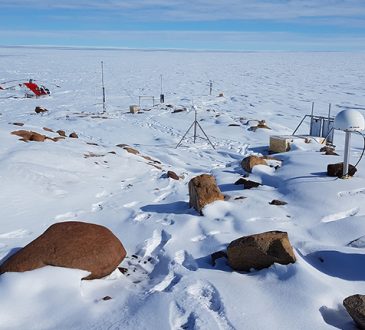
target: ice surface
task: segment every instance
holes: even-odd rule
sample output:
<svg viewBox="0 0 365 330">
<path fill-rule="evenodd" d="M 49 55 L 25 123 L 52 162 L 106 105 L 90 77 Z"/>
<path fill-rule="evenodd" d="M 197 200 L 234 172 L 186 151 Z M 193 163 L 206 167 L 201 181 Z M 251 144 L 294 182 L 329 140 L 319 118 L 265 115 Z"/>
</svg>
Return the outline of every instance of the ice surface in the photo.
<svg viewBox="0 0 365 330">
<path fill-rule="evenodd" d="M 338 156 L 326 156 L 319 152 L 321 144 L 297 142 L 290 152 L 276 155 L 282 162 L 279 168 L 258 166 L 249 178 L 263 185 L 247 191 L 235 183 L 244 173 L 239 162 L 248 154 L 266 154 L 270 135 L 291 134 L 303 116 L 309 113 L 314 100 L 316 115 L 327 115 L 328 103 L 332 103 L 333 115 L 345 107 L 365 108 L 365 54 L 339 53 L 204 53 L 0 48 L 0 83 L 10 80 L 33 78 L 51 89 L 51 97 L 25 100 L 19 90 L 0 91 L 0 259 L 27 244 L 55 222 L 71 220 L 87 221 L 107 226 L 121 239 L 129 255 L 120 266 L 129 269 L 126 275 L 116 272 L 104 279 L 81 283 L 84 271 L 49 267 L 20 274 L 10 273 L 0 276 L 0 329 L 353 329 L 354 325 L 341 304 L 346 296 L 365 292 L 364 214 L 365 166 L 362 161 L 354 178 L 346 181 L 325 176 L 327 164 L 342 161 L 344 134 L 335 133 Z M 298 260 L 295 264 L 287 266 L 275 265 L 267 269 L 246 274 L 231 271 L 224 260 L 219 260 L 214 268 L 210 262 L 210 253 L 222 250 L 235 238 L 269 230 L 283 230 L 288 232 Z M 203 172 L 213 174 L 227 199 L 207 206 L 202 217 L 188 205 L 188 181 Z M 80 139 L 24 143 L 9 132 L 19 129 L 33 130 L 51 137 L 58 134 L 44 131 L 43 127 L 77 133 Z M 175 147 L 194 120 L 193 103 L 198 107 L 198 121 L 215 146 L 215 150 L 200 137 L 195 145 L 190 133 L 179 148 Z M 166 105 L 153 106 L 150 100 L 143 100 L 141 114 L 129 114 L 129 105 L 138 104 L 138 96 L 154 95 L 158 103 L 160 88 L 160 74 L 163 75 Z M 355 164 L 362 151 L 362 137 L 353 135 L 350 161 Z M 102 114 L 100 61 L 104 61 L 107 112 Z M 252 123 L 263 118 L 271 129 L 248 130 Z M 116 144 L 127 144 L 141 152 L 134 156 Z M 165 174 L 170 169 L 182 177 L 179 181 L 168 179 Z M 34 113 L 35 106 L 44 106 L 49 112 L 40 116 Z M 286 206 L 273 206 L 268 203 L 274 199 L 287 201 Z M 213 80 L 213 95 L 209 96 L 209 80 Z M 300 133 L 306 134 L 309 126 L 305 124 Z M 188 111 L 172 113 L 175 108 Z M 25 123 L 21 128 L 12 123 Z"/>
</svg>

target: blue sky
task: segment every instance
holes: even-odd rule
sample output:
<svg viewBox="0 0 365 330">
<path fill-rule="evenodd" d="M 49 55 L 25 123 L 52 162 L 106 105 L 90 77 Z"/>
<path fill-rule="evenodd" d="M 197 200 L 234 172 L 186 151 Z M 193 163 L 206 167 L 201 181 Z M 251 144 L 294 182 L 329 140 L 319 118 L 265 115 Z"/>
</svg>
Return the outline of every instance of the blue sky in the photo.
<svg viewBox="0 0 365 330">
<path fill-rule="evenodd" d="M 170 49 L 195 49 L 247 51 L 365 51 L 365 0 L 198 0 L 185 1 L 179 0 L 44 0 L 0 0 L 0 45 L 42 45 L 77 46 Z"/>
</svg>

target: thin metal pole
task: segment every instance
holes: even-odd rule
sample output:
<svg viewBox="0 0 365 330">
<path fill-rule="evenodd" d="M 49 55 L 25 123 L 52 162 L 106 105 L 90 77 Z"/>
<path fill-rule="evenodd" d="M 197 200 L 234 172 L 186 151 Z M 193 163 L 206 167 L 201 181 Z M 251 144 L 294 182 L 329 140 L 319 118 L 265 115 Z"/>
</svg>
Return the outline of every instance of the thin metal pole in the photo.
<svg viewBox="0 0 365 330">
<path fill-rule="evenodd" d="M 102 77 L 102 85 L 103 101 L 103 112 L 106 112 L 106 100 L 105 95 L 104 78 L 104 70 L 103 61 L 101 61 Z"/>
<path fill-rule="evenodd" d="M 195 113 L 194 128 L 194 143 L 196 142 L 197 130 L 197 110 L 195 107 Z"/>
<path fill-rule="evenodd" d="M 160 78 L 160 94 L 163 94 L 163 76 L 161 73 Z"/>
<path fill-rule="evenodd" d="M 212 93 L 213 83 L 211 79 L 209 83 L 210 89 L 210 95 L 212 95 Z"/>
<path fill-rule="evenodd" d="M 312 102 L 311 115 L 312 119 L 313 118 L 314 110 L 314 102 Z"/>
<path fill-rule="evenodd" d="M 191 125 L 184 135 L 179 142 L 175 148 L 175 149 L 179 146 L 186 136 L 195 123 L 196 122 L 192 123 Z"/>
<path fill-rule="evenodd" d="M 344 178 L 348 177 L 348 175 L 349 169 L 348 171 L 349 166 L 350 148 L 351 132 L 347 131 L 346 130 L 345 145 L 344 155 L 343 174 L 343 178 Z"/>
</svg>

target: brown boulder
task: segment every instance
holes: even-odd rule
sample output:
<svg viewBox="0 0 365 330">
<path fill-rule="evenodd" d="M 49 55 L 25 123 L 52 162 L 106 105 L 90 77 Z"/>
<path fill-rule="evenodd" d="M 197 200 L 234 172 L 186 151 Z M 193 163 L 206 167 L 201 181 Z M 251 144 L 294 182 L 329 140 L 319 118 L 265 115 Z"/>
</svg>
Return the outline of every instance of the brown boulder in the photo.
<svg viewBox="0 0 365 330">
<path fill-rule="evenodd" d="M 331 177 L 335 177 L 342 178 L 343 176 L 343 161 L 342 163 L 330 164 L 328 164 L 327 169 L 327 175 Z M 350 164 L 349 167 L 348 174 L 349 176 L 353 176 L 357 171 L 356 167 Z"/>
<path fill-rule="evenodd" d="M 78 136 L 76 132 L 72 132 L 69 136 L 71 138 L 78 138 Z"/>
<path fill-rule="evenodd" d="M 242 168 L 247 172 L 251 173 L 254 166 L 259 165 L 268 165 L 266 161 L 261 157 L 260 157 L 252 155 L 243 159 L 241 163 Z"/>
<path fill-rule="evenodd" d="M 60 136 L 65 137 L 66 137 L 66 134 L 64 130 L 57 130 L 57 132 Z"/>
<path fill-rule="evenodd" d="M 253 268 L 258 270 L 269 267 L 274 263 L 285 264 L 294 263 L 296 260 L 294 253 L 286 232 L 274 231 L 242 237 L 230 243 L 227 249 L 228 263 L 234 270 L 241 271 L 248 271 Z"/>
<path fill-rule="evenodd" d="M 55 132 L 51 129 L 46 127 L 43 127 L 43 130 L 50 132 Z"/>
<path fill-rule="evenodd" d="M 190 196 L 189 203 L 190 207 L 194 207 L 202 215 L 202 210 L 206 205 L 218 200 L 224 200 L 224 196 L 217 185 L 215 179 L 212 175 L 202 174 L 202 175 L 195 177 L 189 181 L 189 198 Z"/>
<path fill-rule="evenodd" d="M 22 141 L 26 142 L 30 141 L 43 142 L 46 138 L 46 136 L 38 133 L 37 132 L 22 130 L 17 130 L 19 131 L 14 131 L 10 133 L 14 135 L 20 136 Z"/>
<path fill-rule="evenodd" d="M 167 177 L 175 180 L 179 180 L 180 179 L 178 175 L 174 172 L 172 171 L 168 171 L 167 173 Z"/>
<path fill-rule="evenodd" d="M 38 106 L 35 108 L 35 111 L 37 114 L 42 113 L 48 112 L 48 110 L 42 107 Z"/>
<path fill-rule="evenodd" d="M 357 295 L 350 296 L 344 299 L 343 304 L 347 311 L 360 329 L 365 329 L 365 295 L 355 294 Z"/>
<path fill-rule="evenodd" d="M 88 223 L 73 221 L 53 224 L 40 236 L 6 260 L 0 267 L 0 274 L 7 272 L 20 272 L 29 271 L 49 265 L 54 266 L 81 269 L 92 273 L 83 279 L 89 280 L 103 277 L 114 271 L 126 255 L 126 251 L 117 237 L 108 229 L 102 226 Z"/>
</svg>

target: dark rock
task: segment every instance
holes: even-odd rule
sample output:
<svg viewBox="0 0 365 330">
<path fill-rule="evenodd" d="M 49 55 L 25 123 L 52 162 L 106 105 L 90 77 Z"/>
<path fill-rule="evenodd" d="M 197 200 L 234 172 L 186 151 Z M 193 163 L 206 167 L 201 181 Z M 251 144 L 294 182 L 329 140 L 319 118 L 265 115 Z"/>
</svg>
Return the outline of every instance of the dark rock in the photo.
<svg viewBox="0 0 365 330">
<path fill-rule="evenodd" d="M 360 329 L 365 329 L 365 295 L 356 294 L 348 297 L 344 299 L 343 304 L 347 311 L 350 315 L 359 328 Z"/>
<path fill-rule="evenodd" d="M 228 261 L 229 265 L 235 270 L 240 271 L 248 271 L 253 268 L 258 270 L 269 267 L 274 263 L 285 264 L 294 263 L 296 260 L 294 253 L 286 232 L 274 231 L 242 237 L 230 243 L 227 249 Z"/>
<path fill-rule="evenodd" d="M 112 299 L 110 296 L 106 296 L 102 298 L 103 301 L 107 301 Z"/>
<path fill-rule="evenodd" d="M 76 132 L 72 132 L 69 136 L 71 138 L 78 138 L 78 136 Z"/>
<path fill-rule="evenodd" d="M 53 224 L 40 236 L 6 260 L 0 267 L 0 274 L 7 272 L 22 272 L 37 269 L 48 265 L 61 267 L 74 268 L 88 271 L 92 274 L 83 279 L 94 279 L 101 278 L 109 274 L 116 269 L 125 256 L 126 252 L 122 244 L 116 236 L 108 229 L 102 226 L 88 223 L 73 221 Z"/>
<path fill-rule="evenodd" d="M 168 171 L 167 173 L 167 177 L 175 180 L 179 180 L 180 179 L 178 175 L 174 172 L 172 171 Z"/>
<path fill-rule="evenodd" d="M 287 202 L 279 200 L 273 199 L 275 200 L 273 200 L 268 204 L 272 205 L 276 205 L 279 206 L 283 205 L 287 205 Z"/>
<path fill-rule="evenodd" d="M 35 111 L 37 114 L 42 113 L 48 112 L 49 111 L 45 108 L 38 106 L 35 108 Z"/>
<path fill-rule="evenodd" d="M 235 182 L 235 185 L 240 185 L 241 183 L 244 187 L 244 189 L 248 189 L 255 188 L 261 185 L 262 184 L 253 181 L 244 179 L 245 178 L 241 178 Z"/>
<path fill-rule="evenodd" d="M 19 122 L 15 122 L 11 124 L 14 124 L 12 125 L 19 126 L 24 126 L 24 123 Z"/>
<path fill-rule="evenodd" d="M 330 164 L 328 164 L 327 169 L 327 175 L 331 177 L 335 177 L 342 178 L 343 176 L 343 165 L 344 167 L 343 161 L 342 163 Z M 348 174 L 349 176 L 353 176 L 357 171 L 357 170 L 354 166 L 350 164 L 349 167 Z"/>
<path fill-rule="evenodd" d="M 202 215 L 202 209 L 207 205 L 215 201 L 220 200 L 224 200 L 224 196 L 217 185 L 215 179 L 212 175 L 202 174 L 202 175 L 195 177 L 189 181 L 189 198 L 190 196 L 189 203 L 190 207 L 194 207 Z"/>
<path fill-rule="evenodd" d="M 57 130 L 57 132 L 60 136 L 65 137 L 66 137 L 66 134 L 64 130 Z"/>
</svg>

